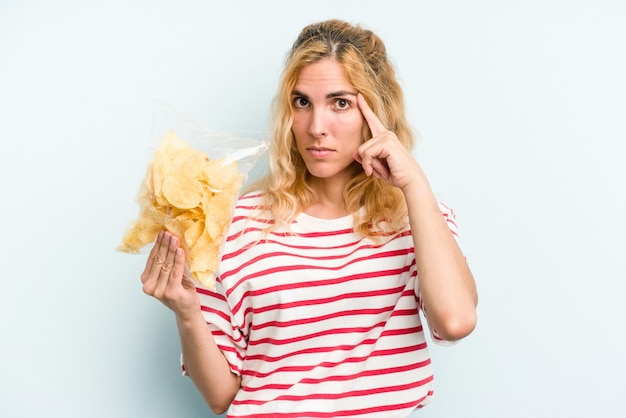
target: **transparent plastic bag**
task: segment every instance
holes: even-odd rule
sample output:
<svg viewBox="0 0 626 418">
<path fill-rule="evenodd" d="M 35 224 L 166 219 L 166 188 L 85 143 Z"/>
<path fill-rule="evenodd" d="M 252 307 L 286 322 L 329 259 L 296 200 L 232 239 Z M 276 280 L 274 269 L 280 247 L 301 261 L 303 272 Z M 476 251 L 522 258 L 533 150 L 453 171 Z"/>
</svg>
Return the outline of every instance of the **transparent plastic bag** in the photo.
<svg viewBox="0 0 626 418">
<path fill-rule="evenodd" d="M 235 203 L 255 163 L 268 147 L 264 134 L 257 132 L 212 132 L 192 116 L 157 102 L 155 109 L 150 150 L 152 154 L 136 200 L 139 207 L 137 218 L 126 230 L 118 251 L 134 254 L 143 253 L 147 245 L 153 243 L 161 230 L 169 230 L 178 237 L 185 252 L 191 278 L 204 287 L 213 288 L 224 240 L 229 228 Z"/>
<path fill-rule="evenodd" d="M 267 133 L 255 131 L 233 131 L 223 132 L 210 130 L 193 115 L 183 112 L 169 105 L 159 102 L 155 102 L 150 147 L 154 151 L 165 134 L 170 131 L 175 131 L 178 136 L 194 148 L 206 153 L 209 158 L 216 159 L 222 158 L 238 162 L 239 171 L 246 180 L 254 165 L 267 149 Z"/>
</svg>

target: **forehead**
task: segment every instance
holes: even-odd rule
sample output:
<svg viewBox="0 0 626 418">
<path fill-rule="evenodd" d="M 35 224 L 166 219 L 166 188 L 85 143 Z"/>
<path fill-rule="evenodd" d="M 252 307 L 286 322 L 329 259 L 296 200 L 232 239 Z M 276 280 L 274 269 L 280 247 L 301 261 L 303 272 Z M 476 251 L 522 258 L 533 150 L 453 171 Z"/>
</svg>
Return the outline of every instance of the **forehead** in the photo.
<svg viewBox="0 0 626 418">
<path fill-rule="evenodd" d="M 314 63 L 306 65 L 301 71 L 296 82 L 296 90 L 311 89 L 320 90 L 335 90 L 339 87 L 344 89 L 353 87 L 347 78 L 346 73 L 342 65 L 335 60 L 331 59 L 325 59 Z"/>
</svg>

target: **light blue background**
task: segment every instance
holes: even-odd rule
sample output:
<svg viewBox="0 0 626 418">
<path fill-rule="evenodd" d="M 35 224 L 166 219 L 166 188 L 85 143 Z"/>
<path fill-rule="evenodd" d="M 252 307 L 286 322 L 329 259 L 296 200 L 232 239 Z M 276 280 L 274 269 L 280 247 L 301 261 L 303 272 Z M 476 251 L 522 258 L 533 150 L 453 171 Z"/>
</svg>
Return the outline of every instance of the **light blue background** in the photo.
<svg viewBox="0 0 626 418">
<path fill-rule="evenodd" d="M 215 130 L 267 130 L 268 110 L 286 51 L 304 24 L 336 16 L 368 25 L 382 36 L 397 67 L 405 91 L 410 119 L 422 137 L 416 153 L 440 199 L 456 209 L 464 247 L 480 287 L 479 324 L 474 334 L 453 348 L 432 347 L 436 373 L 436 398 L 417 415 L 430 418 L 624 417 L 626 285 L 625 253 L 626 61 L 626 3 L 618 0 L 523 1 L 263 1 L 56 1 L 0 0 L 0 202 L 2 237 L 0 251 L 0 417 L 211 417 L 191 382 L 179 375 L 179 345 L 173 316 L 164 306 L 142 294 L 139 278 L 146 257 L 116 253 L 115 249 L 128 222 L 136 215 L 133 203 L 147 160 L 153 99 L 163 101 L 193 114 Z"/>
</svg>

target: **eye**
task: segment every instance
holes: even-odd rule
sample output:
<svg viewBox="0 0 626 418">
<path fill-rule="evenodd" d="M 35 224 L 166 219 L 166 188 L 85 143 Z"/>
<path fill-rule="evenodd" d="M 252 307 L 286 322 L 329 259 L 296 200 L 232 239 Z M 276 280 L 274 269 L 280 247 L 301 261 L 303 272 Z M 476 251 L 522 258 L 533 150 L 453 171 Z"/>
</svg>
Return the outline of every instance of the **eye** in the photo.
<svg viewBox="0 0 626 418">
<path fill-rule="evenodd" d="M 346 99 L 340 98 L 339 98 L 335 100 L 335 108 L 342 110 L 348 109 L 351 105 L 350 101 Z"/>
<path fill-rule="evenodd" d="M 293 100 L 294 107 L 297 108 L 305 108 L 309 106 L 309 103 L 307 99 L 303 97 L 295 97 Z"/>
</svg>

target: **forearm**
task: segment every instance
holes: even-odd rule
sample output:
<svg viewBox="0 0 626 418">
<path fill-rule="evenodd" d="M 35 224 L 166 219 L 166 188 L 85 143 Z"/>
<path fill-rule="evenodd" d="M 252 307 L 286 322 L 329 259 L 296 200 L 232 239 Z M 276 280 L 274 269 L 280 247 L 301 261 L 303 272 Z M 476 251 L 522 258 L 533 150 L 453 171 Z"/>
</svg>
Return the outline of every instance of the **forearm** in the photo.
<svg viewBox="0 0 626 418">
<path fill-rule="evenodd" d="M 185 370 L 192 380 L 207 403 L 216 414 L 224 413 L 232 401 L 240 386 L 240 377 L 231 372 L 229 364 L 216 343 L 200 311 L 196 315 L 183 319 L 177 315 L 177 321 L 180 337 Z"/>
<path fill-rule="evenodd" d="M 445 340 L 457 340 L 469 334 L 475 328 L 477 296 L 474 279 L 465 259 L 439 208 L 438 204 L 425 177 L 421 172 L 417 180 L 406 186 L 403 190 L 407 204 L 414 245 L 420 292 L 423 304 L 426 308 L 430 325 Z"/>
</svg>

